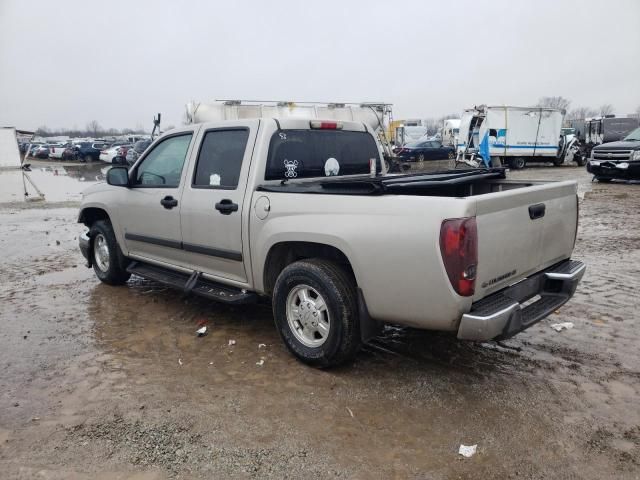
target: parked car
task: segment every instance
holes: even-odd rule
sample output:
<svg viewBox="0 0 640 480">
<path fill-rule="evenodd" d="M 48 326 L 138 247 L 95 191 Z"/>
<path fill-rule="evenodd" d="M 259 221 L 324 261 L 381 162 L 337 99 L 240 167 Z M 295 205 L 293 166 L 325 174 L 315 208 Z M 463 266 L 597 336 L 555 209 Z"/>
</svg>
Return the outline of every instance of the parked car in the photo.
<svg viewBox="0 0 640 480">
<path fill-rule="evenodd" d="M 128 144 L 130 145 L 123 145 L 119 147 L 116 151 L 116 156 L 113 162 L 113 163 L 123 165 L 127 165 L 126 157 L 129 150 L 129 149 L 133 148 L 133 145 Z"/>
<path fill-rule="evenodd" d="M 427 141 L 423 141 L 410 143 L 396 150 L 396 154 L 401 160 L 408 161 L 419 161 L 432 160 L 451 159 L 455 158 L 455 147 L 443 145 L 440 141 L 434 140 Z"/>
<path fill-rule="evenodd" d="M 47 159 L 49 157 L 49 153 L 50 149 L 48 144 L 44 144 L 37 147 L 33 156 L 37 158 L 43 159 Z"/>
<path fill-rule="evenodd" d="M 479 341 L 509 338 L 559 309 L 574 293 L 586 267 L 582 262 L 571 259 L 578 226 L 577 182 L 573 181 L 506 181 L 504 168 L 395 175 L 371 175 L 370 159 L 374 158 L 378 173 L 382 171 L 383 159 L 372 128 L 360 122 L 280 118 L 210 122 L 179 128 L 157 139 L 131 168 L 115 166 L 107 171 L 107 182 L 94 185 L 84 191 L 78 221 L 90 229 L 79 236 L 80 249 L 102 283 L 124 284 L 132 273 L 228 304 L 243 304 L 270 296 L 276 325 L 283 342 L 296 357 L 315 367 L 331 367 L 353 358 L 362 343 L 377 334 L 383 322 L 454 333 L 461 339 Z"/>
<path fill-rule="evenodd" d="M 119 157 L 121 157 L 122 150 L 121 147 L 128 144 L 118 143 L 114 143 L 114 144 L 103 149 L 100 153 L 99 159 L 105 162 L 114 164 L 119 162 Z M 124 160 L 124 158 L 121 159 Z"/>
<path fill-rule="evenodd" d="M 66 147 L 63 151 L 62 155 L 62 159 L 67 160 L 75 160 L 77 159 L 76 155 L 76 151 L 74 147 L 71 145 Z"/>
<path fill-rule="evenodd" d="M 39 148 L 44 144 L 41 143 L 32 143 L 28 145 L 27 149 L 28 153 L 27 156 L 34 157 L 36 156 L 36 153 Z"/>
<path fill-rule="evenodd" d="M 54 145 L 50 145 L 49 152 L 49 158 L 58 159 L 63 159 L 64 157 L 64 153 L 67 148 L 69 148 L 70 144 L 56 144 Z"/>
<path fill-rule="evenodd" d="M 587 168 L 588 172 L 592 173 L 596 179 L 602 182 L 607 182 L 613 179 L 636 180 L 640 180 L 640 127 L 632 131 L 623 140 L 597 145 L 591 151 L 591 156 L 587 164 Z"/>
<path fill-rule="evenodd" d="M 101 150 L 104 149 L 105 145 L 104 143 L 90 142 L 81 142 L 75 145 L 76 157 L 82 162 L 96 161 L 99 160 Z"/>
<path fill-rule="evenodd" d="M 126 162 L 131 165 L 135 162 L 142 153 L 148 148 L 151 143 L 151 140 L 147 139 L 137 141 L 132 148 L 128 149 L 126 156 Z"/>
</svg>

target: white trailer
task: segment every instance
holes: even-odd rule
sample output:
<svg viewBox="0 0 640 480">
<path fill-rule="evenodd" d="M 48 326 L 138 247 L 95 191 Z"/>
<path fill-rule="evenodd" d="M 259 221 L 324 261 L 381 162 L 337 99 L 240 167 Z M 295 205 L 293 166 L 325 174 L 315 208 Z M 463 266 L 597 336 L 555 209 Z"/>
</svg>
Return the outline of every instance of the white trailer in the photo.
<svg viewBox="0 0 640 480">
<path fill-rule="evenodd" d="M 441 136 L 441 140 L 443 145 L 452 146 L 456 146 L 459 134 L 459 130 L 461 122 L 461 119 L 446 119 L 444 121 Z"/>
<path fill-rule="evenodd" d="M 192 101 L 186 104 L 186 124 L 227 120 L 235 120 L 267 117 L 272 118 L 296 118 L 351 121 L 361 122 L 367 125 L 376 133 L 386 158 L 392 157 L 391 147 L 385 133 L 392 118 L 392 105 L 384 103 L 335 103 L 301 102 L 264 101 L 256 100 L 217 100 L 208 103 Z"/>
<path fill-rule="evenodd" d="M 499 106 L 486 106 L 482 105 L 465 111 L 462 116 L 457 145 L 458 161 L 475 161 L 479 157 L 484 158 L 488 149 L 493 166 L 508 164 L 513 168 L 523 168 L 529 161 L 550 161 L 557 165 L 564 163 L 564 150 L 560 144 L 563 112 L 557 109 L 537 107 Z"/>
</svg>

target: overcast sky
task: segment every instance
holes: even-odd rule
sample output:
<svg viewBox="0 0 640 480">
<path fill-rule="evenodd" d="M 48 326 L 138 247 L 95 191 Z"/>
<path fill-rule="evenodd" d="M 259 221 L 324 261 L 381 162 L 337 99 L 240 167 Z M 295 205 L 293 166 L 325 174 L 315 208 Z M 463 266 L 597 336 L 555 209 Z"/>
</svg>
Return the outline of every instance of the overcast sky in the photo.
<svg viewBox="0 0 640 480">
<path fill-rule="evenodd" d="M 151 127 L 154 113 L 163 113 L 163 126 L 180 125 L 186 101 L 221 98 L 314 101 L 382 101 L 393 103 L 395 118 L 428 118 L 456 112 L 480 103 L 533 105 L 539 97 L 560 95 L 571 99 L 572 107 L 614 104 L 616 114 L 633 113 L 640 104 L 640 0 L 526 1 L 294 1 L 142 1 L 0 0 L 0 125 L 34 130 L 37 126 L 81 128 L 94 119 L 104 127 Z"/>
</svg>

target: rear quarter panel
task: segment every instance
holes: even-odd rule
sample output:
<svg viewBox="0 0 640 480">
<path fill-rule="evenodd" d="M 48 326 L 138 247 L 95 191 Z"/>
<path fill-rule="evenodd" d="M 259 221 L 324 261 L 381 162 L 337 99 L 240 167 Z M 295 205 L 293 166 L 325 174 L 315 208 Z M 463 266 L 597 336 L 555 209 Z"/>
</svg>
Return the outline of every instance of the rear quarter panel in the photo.
<svg viewBox="0 0 640 480">
<path fill-rule="evenodd" d="M 370 314 L 375 319 L 429 329 L 444 330 L 455 330 L 462 313 L 468 310 L 471 300 L 455 294 L 446 276 L 439 248 L 440 225 L 443 219 L 473 215 L 468 201 L 464 199 L 408 196 L 348 196 L 255 192 L 252 201 L 250 224 L 251 258 L 256 289 L 264 292 L 263 275 L 265 261 L 271 248 L 277 243 L 289 241 L 300 241 L 321 243 L 333 246 L 343 252 L 351 263 L 358 285 L 362 290 Z M 267 197 L 272 207 L 266 220 L 260 220 L 255 213 L 256 201 L 262 197 Z"/>
</svg>

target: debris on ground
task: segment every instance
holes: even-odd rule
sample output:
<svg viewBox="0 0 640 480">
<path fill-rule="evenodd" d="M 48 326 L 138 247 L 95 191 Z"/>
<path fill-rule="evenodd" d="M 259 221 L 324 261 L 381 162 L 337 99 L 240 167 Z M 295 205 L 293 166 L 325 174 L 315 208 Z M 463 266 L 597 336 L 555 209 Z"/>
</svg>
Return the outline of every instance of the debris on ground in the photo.
<svg viewBox="0 0 640 480">
<path fill-rule="evenodd" d="M 256 365 L 261 366 L 264 364 L 264 358 L 261 358 L 257 363 L 256 361 Z"/>
<path fill-rule="evenodd" d="M 201 337 L 206 335 L 207 333 L 207 327 L 206 325 L 196 330 L 196 332 L 198 337 Z"/>
<path fill-rule="evenodd" d="M 476 452 L 477 448 L 477 444 L 468 446 L 461 444 L 459 448 L 459 449 L 458 453 L 466 458 L 469 458 L 473 456 Z"/>
<path fill-rule="evenodd" d="M 261 342 L 258 346 L 259 350 L 261 348 L 266 348 L 266 344 L 262 343 Z"/>
<path fill-rule="evenodd" d="M 181 367 L 183 364 L 183 363 L 181 359 L 179 357 L 178 362 L 178 363 Z"/>
<path fill-rule="evenodd" d="M 232 339 L 231 338 L 228 342 L 228 345 L 231 346 L 235 345 L 236 344 L 236 340 Z"/>
<path fill-rule="evenodd" d="M 558 332 L 560 332 L 566 329 L 566 330 L 570 329 L 574 327 L 574 324 L 571 322 L 563 322 L 559 323 L 550 325 L 551 327 L 552 328 Z"/>
<path fill-rule="evenodd" d="M 346 407 L 347 410 L 351 417 L 354 418 L 354 414 L 352 410 L 348 407 Z"/>
</svg>

